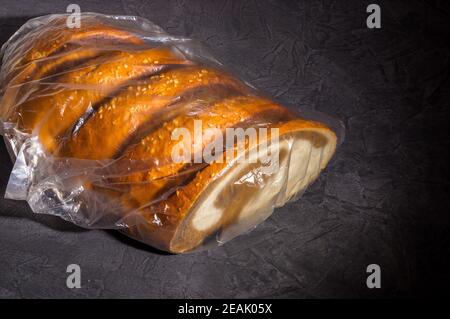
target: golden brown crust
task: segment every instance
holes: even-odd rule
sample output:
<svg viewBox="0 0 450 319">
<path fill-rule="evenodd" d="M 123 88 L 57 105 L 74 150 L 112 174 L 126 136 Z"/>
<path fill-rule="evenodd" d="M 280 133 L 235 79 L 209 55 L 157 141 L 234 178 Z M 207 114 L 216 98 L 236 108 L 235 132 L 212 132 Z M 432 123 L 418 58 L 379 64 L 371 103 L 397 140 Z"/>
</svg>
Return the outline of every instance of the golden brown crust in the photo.
<svg viewBox="0 0 450 319">
<path fill-rule="evenodd" d="M 12 57 L 5 66 L 6 76 L 5 74 L 6 83 L 10 82 L 18 73 L 22 73 L 20 79 L 24 79 L 33 72 L 36 66 L 34 62 L 41 60 L 59 51 L 64 51 L 65 46 L 77 43 L 81 46 L 85 46 L 93 42 L 98 47 L 104 44 L 112 44 L 119 45 L 122 43 L 138 45 L 144 43 L 140 37 L 128 31 L 120 29 L 116 27 L 100 23 L 95 17 L 86 17 L 81 21 L 80 28 L 68 28 L 66 24 L 66 17 L 58 17 L 47 24 L 38 28 L 27 34 L 16 43 L 16 47 L 22 54 L 15 54 L 11 52 Z M 23 72 L 24 68 L 27 71 Z"/>
<path fill-rule="evenodd" d="M 37 90 L 41 81 L 43 81 L 45 77 L 56 73 L 60 68 L 64 67 L 65 72 L 70 71 L 76 64 L 80 64 L 85 60 L 96 57 L 104 53 L 104 51 L 95 49 L 82 49 L 78 50 L 70 51 L 59 56 L 30 63 L 26 65 L 25 69 L 14 78 L 6 88 L 1 103 L 1 112 L 2 118 L 9 118 L 14 106 L 18 103 L 21 97 Z"/>
<path fill-rule="evenodd" d="M 186 64 L 187 61 L 180 59 L 179 55 L 168 49 L 161 48 L 132 52 L 113 52 L 94 61 L 90 61 L 83 67 L 52 80 L 47 89 L 41 89 L 37 97 L 28 99 L 24 104 L 19 106 L 18 112 L 20 116 L 19 127 L 24 130 L 37 130 L 41 142 L 50 153 L 54 151 L 66 131 L 73 126 L 78 119 L 97 103 L 110 95 L 131 80 L 146 75 L 152 74 L 162 69 L 164 65 L 177 64 Z"/>
<path fill-rule="evenodd" d="M 129 138 L 140 128 L 144 125 L 149 126 L 152 119 L 159 122 L 170 119 L 169 112 L 176 107 L 183 108 L 179 105 L 172 105 L 182 98 L 184 93 L 194 89 L 220 84 L 244 92 L 244 86 L 237 81 L 222 72 L 206 67 L 193 66 L 171 70 L 129 86 L 125 92 L 121 93 L 100 107 L 98 111 L 90 117 L 78 132 L 62 146 L 62 149 L 56 154 L 63 157 L 75 157 L 85 159 L 109 159 L 114 158 L 118 151 Z M 182 101 L 178 104 L 186 105 L 187 101 Z M 195 103 L 195 95 L 190 98 Z M 174 110 L 175 114 L 181 112 Z"/>
<path fill-rule="evenodd" d="M 101 46 L 110 46 L 114 44 L 116 48 L 122 44 L 139 45 L 144 43 L 141 38 L 127 31 L 110 26 L 100 24 L 91 17 L 87 17 L 79 28 L 69 29 L 66 25 L 66 18 L 58 18 L 53 20 L 47 25 L 36 29 L 23 37 L 15 46 L 20 49 L 21 54 L 9 54 L 14 57 L 10 59 L 3 65 L 4 81 L 2 86 L 3 96 L 0 109 L 0 115 L 2 119 L 7 119 L 17 101 L 25 91 L 25 83 L 40 79 L 57 66 L 85 58 L 98 56 Z M 52 62 L 48 60 L 56 53 L 62 53 L 61 58 L 55 57 Z M 83 49 L 90 45 L 95 45 L 96 49 Z"/>
<path fill-rule="evenodd" d="M 139 144 L 131 147 L 125 152 L 121 159 L 125 164 L 130 161 L 138 162 L 146 169 L 122 176 L 115 180 L 123 186 L 129 185 L 126 191 L 125 200 L 131 202 L 140 207 L 153 200 L 155 195 L 168 185 L 174 184 L 188 177 L 180 174 L 181 170 L 186 167 L 186 163 L 175 163 L 172 159 L 172 151 L 179 141 L 171 138 L 172 133 L 177 128 L 184 128 L 194 137 L 194 121 L 201 121 L 205 129 L 212 128 L 223 130 L 240 124 L 244 125 L 248 120 L 256 122 L 257 115 L 269 111 L 275 114 L 284 113 L 287 119 L 289 115 L 284 109 L 268 100 L 254 96 L 237 96 L 220 101 L 210 107 L 206 107 L 189 116 L 183 114 L 164 124 L 164 125 L 141 140 Z M 209 140 L 205 139 L 199 149 L 202 150 L 214 140 L 211 136 Z M 191 144 L 186 146 L 192 148 L 192 155 L 195 151 Z M 261 120 L 270 123 L 270 118 Z M 135 168 L 140 167 L 135 164 Z"/>
</svg>

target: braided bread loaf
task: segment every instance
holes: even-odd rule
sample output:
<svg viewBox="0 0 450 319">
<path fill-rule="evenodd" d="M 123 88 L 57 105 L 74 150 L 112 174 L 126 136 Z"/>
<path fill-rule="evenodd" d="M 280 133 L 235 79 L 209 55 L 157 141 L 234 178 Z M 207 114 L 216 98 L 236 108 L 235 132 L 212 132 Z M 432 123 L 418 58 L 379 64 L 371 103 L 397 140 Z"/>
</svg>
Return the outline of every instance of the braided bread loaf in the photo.
<svg viewBox="0 0 450 319">
<path fill-rule="evenodd" d="M 63 26 L 65 19 L 57 17 L 22 37 L 3 63 L 1 112 L 2 122 L 13 123 L 16 130 L 38 140 L 48 157 L 91 161 L 95 163 L 106 163 L 94 179 L 85 173 L 80 174 L 79 182 L 85 191 L 118 203 L 117 209 L 127 227 L 123 229 L 128 235 L 158 248 L 176 253 L 189 251 L 220 235 L 219 241 L 227 240 L 259 223 L 269 216 L 274 207 L 281 206 L 301 192 L 314 180 L 331 159 L 336 147 L 336 135 L 324 124 L 303 119 L 267 98 L 261 96 L 248 86 L 219 68 L 197 61 L 171 41 L 157 43 L 145 40 L 137 33 L 89 16 L 84 18 L 80 29 L 68 29 Z M 174 132 L 179 128 L 196 137 L 196 123 L 201 121 L 203 128 L 214 128 L 217 135 L 185 141 L 183 145 L 192 151 L 192 159 L 222 138 L 221 134 L 232 128 L 277 128 L 277 135 L 270 129 L 265 136 L 258 135 L 252 144 L 249 137 L 243 145 L 233 140 L 230 148 L 214 149 L 215 162 L 179 162 L 173 159 L 174 148 L 180 145 L 179 139 L 173 139 Z M 261 149 L 263 144 L 272 153 L 278 153 L 278 168 L 270 170 L 256 149 Z M 81 209 L 90 209 L 87 204 Z"/>
</svg>

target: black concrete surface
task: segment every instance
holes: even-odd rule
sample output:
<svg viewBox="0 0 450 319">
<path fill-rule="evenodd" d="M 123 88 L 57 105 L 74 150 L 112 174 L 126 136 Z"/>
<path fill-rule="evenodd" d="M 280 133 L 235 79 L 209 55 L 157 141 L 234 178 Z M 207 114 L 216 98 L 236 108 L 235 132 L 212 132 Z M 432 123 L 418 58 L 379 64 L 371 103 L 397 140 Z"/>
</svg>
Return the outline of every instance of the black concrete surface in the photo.
<svg viewBox="0 0 450 319">
<path fill-rule="evenodd" d="M 450 200 L 448 149 L 450 145 L 449 133 L 450 61 L 450 6 L 448 1 L 288 1 L 71 1 L 34 1 L 2 0 L 0 7 L 0 39 L 2 43 L 30 17 L 51 13 L 64 12 L 69 3 L 78 2 L 82 10 L 114 14 L 138 15 L 151 20 L 173 34 L 191 36 L 208 45 L 212 53 L 251 83 L 283 103 L 295 104 L 299 109 L 321 111 L 341 119 L 346 127 L 346 138 L 328 168 L 300 200 L 275 211 L 274 215 L 252 232 L 211 251 L 185 255 L 162 254 L 112 231 L 84 230 L 51 216 L 33 214 L 25 202 L 0 199 L 0 297 L 4 298 L 165 297 L 199 298 L 236 297 L 407 297 L 445 295 L 450 282 Z M 366 6 L 373 2 L 379 4 L 382 11 L 382 29 L 372 31 L 366 27 Z M 82 289 L 66 288 L 66 266 L 73 263 L 80 264 L 82 272 Z M 380 264 L 382 273 L 382 289 L 366 288 L 366 266 L 373 263 Z M 3 145 L 0 150 L 0 186 L 3 194 L 12 164 Z"/>
</svg>

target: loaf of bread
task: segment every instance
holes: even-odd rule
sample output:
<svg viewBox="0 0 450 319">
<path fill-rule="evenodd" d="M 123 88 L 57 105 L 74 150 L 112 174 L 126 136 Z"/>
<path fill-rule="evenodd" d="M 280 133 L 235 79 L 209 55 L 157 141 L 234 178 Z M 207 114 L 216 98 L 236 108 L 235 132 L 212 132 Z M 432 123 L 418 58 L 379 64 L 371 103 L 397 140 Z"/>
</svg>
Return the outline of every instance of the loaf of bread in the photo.
<svg viewBox="0 0 450 319">
<path fill-rule="evenodd" d="M 188 252 L 211 243 L 222 243 L 250 229 L 268 217 L 274 209 L 294 198 L 315 180 L 335 152 L 337 135 L 324 124 L 303 118 L 266 97 L 207 59 L 198 59 L 185 46 L 183 41 L 149 39 L 141 33 L 104 18 L 89 15 L 82 18 L 80 28 L 69 29 L 65 25 L 66 16 L 54 16 L 16 40 L 5 56 L 2 68 L 2 96 L 0 112 L 2 122 L 26 139 L 33 139 L 41 146 L 46 159 L 76 163 L 95 168 L 84 171 L 78 167 L 79 209 L 92 210 L 97 208 L 87 205 L 87 193 L 117 204 L 115 214 L 121 216 L 122 231 L 134 238 L 160 249 L 176 253 Z M 228 140 L 229 129 L 239 129 L 244 132 L 254 129 L 256 136 L 245 135 L 243 142 L 236 139 Z M 179 162 L 173 154 L 181 145 L 190 157 Z M 267 154 L 276 155 L 277 167 L 268 162 Z M 206 151 L 215 158 L 212 162 L 202 158 Z M 198 139 L 198 122 L 203 130 Z M 175 134 L 181 128 L 184 136 Z M 215 134 L 204 134 L 206 128 Z"/>
</svg>

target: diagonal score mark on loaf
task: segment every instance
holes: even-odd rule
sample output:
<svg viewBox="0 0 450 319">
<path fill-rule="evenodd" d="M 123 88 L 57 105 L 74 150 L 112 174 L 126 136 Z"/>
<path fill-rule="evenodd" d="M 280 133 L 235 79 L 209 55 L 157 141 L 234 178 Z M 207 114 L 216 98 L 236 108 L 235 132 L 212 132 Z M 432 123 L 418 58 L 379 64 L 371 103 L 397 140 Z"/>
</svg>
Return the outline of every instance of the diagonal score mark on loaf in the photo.
<svg viewBox="0 0 450 319">
<path fill-rule="evenodd" d="M 9 57 L 4 66 L 4 70 L 7 74 L 4 78 L 5 82 L 9 82 L 21 69 L 31 67 L 26 73 L 28 76 L 35 68 L 34 62 L 44 59 L 54 54 L 62 53 L 67 51 L 66 45 L 70 44 L 79 43 L 82 47 L 91 44 L 98 47 L 104 44 L 128 44 L 141 45 L 145 43 L 137 34 L 106 24 L 100 24 L 96 17 L 82 16 L 82 22 L 79 28 L 71 29 L 66 26 L 66 17 L 57 17 L 49 22 L 47 25 L 42 25 L 28 32 L 14 42 L 14 46 L 7 48 L 6 53 Z"/>
<path fill-rule="evenodd" d="M 27 84 L 31 81 L 40 79 L 50 74 L 55 74 L 65 66 L 69 67 L 100 55 L 104 50 L 113 45 L 119 48 L 123 45 L 138 45 L 144 43 L 138 36 L 126 31 L 109 26 L 96 24 L 92 21 L 88 21 L 79 29 L 67 29 L 65 19 L 57 19 L 42 28 L 38 28 L 33 32 L 27 34 L 13 45 L 27 54 L 14 54 L 14 52 L 8 52 L 8 56 L 17 56 L 17 59 L 7 59 L 2 68 L 2 73 L 3 84 L 8 83 L 7 85 L 2 85 L 3 96 L 1 104 L 1 115 L 3 119 L 9 118 L 15 104 L 19 103 L 18 98 L 24 100 L 23 93 L 29 92 L 25 88 L 31 89 Z M 53 41 L 48 41 L 49 37 Z"/>
<path fill-rule="evenodd" d="M 225 82 L 215 84 L 203 85 L 185 90 L 181 95 L 170 101 L 164 109 L 146 122 L 142 123 L 139 128 L 124 141 L 118 148 L 114 158 L 120 158 L 130 146 L 140 143 L 142 139 L 162 126 L 167 122 L 184 113 L 193 113 L 201 109 L 227 98 L 239 95 L 246 91 L 249 92 L 248 88 L 238 84 L 234 83 L 230 85 Z"/>
<path fill-rule="evenodd" d="M 133 52 L 114 52 L 101 58 L 97 61 L 91 61 L 79 70 L 65 74 L 50 82 L 47 89 L 40 90 L 46 94 L 29 100 L 19 107 L 21 129 L 35 130 L 47 151 L 53 152 L 58 145 L 60 139 L 68 129 L 72 127 L 80 117 L 91 109 L 97 103 L 115 92 L 131 80 L 157 72 L 166 65 L 184 64 L 189 63 L 177 52 L 167 48 L 156 48 Z"/>
<path fill-rule="evenodd" d="M 206 103 L 215 97 L 219 98 L 225 94 L 232 94 L 232 91 L 243 92 L 248 91 L 243 85 L 229 76 L 210 68 L 205 67 L 193 66 L 166 71 L 137 82 L 129 86 L 122 92 L 99 107 L 97 112 L 84 121 L 84 125 L 70 138 L 66 140 L 58 152 L 58 156 L 73 156 L 84 159 L 108 159 L 115 158 L 124 149 L 135 140 L 139 140 L 139 136 L 149 132 L 151 128 L 158 125 L 183 112 L 188 112 L 197 104 Z M 218 94 L 212 94 L 216 88 Z M 143 133 L 135 135 L 138 130 Z"/>
<path fill-rule="evenodd" d="M 165 122 L 162 126 L 143 138 L 139 143 L 128 148 L 114 166 L 108 168 L 110 173 L 105 175 L 111 175 L 112 171 L 122 172 L 120 177 L 108 181 L 109 186 L 120 185 L 124 188 L 124 193 L 138 204 L 138 207 L 145 207 L 156 193 L 166 184 L 176 184 L 186 177 L 177 174 L 190 165 L 183 163 L 175 163 L 172 159 L 172 150 L 179 141 L 171 138 L 172 132 L 178 128 L 185 128 L 194 136 L 194 120 L 202 121 L 204 126 L 218 129 L 223 131 L 227 128 L 235 126 L 247 126 L 246 122 L 250 121 L 254 124 L 258 123 L 258 114 L 270 112 L 275 115 L 286 114 L 286 110 L 265 99 L 254 96 L 236 96 L 220 100 L 210 105 L 207 104 L 190 112 L 182 114 L 169 121 Z M 209 144 L 213 142 L 213 136 L 208 140 L 202 140 L 201 151 Z M 129 166 L 131 170 L 128 174 L 124 174 Z M 193 145 L 185 145 L 190 149 Z M 266 124 L 268 119 L 262 119 Z M 192 157 L 196 156 L 192 152 Z"/>
<path fill-rule="evenodd" d="M 83 157 L 82 155 L 75 154 L 69 150 L 76 144 L 71 140 L 78 136 L 78 132 L 88 124 L 91 126 L 91 118 L 95 116 L 99 110 L 103 120 L 103 111 L 106 104 L 106 108 L 112 109 L 111 103 L 114 103 L 114 110 L 116 104 L 114 101 L 124 92 L 129 91 L 131 87 L 137 86 L 137 83 L 147 80 L 152 77 L 174 69 L 183 67 L 185 64 L 165 64 L 160 66 L 160 68 L 149 74 L 145 74 L 128 80 L 107 96 L 106 96 L 91 107 L 75 122 L 73 126 L 66 131 L 60 143 L 54 153 L 54 155 L 61 156 L 65 154 L 70 157 L 76 157 L 84 159 L 90 159 L 90 157 Z M 109 119 L 105 119 L 110 125 L 114 119 L 110 118 Z M 82 147 L 90 148 L 92 144 L 89 144 Z M 92 159 L 100 159 L 93 156 L 92 156 Z"/>
<path fill-rule="evenodd" d="M 119 181 L 110 181 L 109 186 L 119 192 L 121 187 L 125 187 L 127 201 L 131 201 L 141 209 L 151 206 L 169 195 L 173 194 L 180 188 L 186 185 L 194 179 L 196 175 L 209 165 L 207 162 L 197 163 L 193 162 L 196 155 L 194 150 L 192 150 L 191 159 L 191 163 L 183 164 L 173 163 L 171 158 L 167 156 L 163 157 L 159 153 L 162 149 L 157 147 L 155 151 L 150 148 L 150 155 L 159 154 L 151 158 L 150 162 L 146 166 L 146 162 L 149 158 L 139 162 L 133 161 L 133 175 L 128 175 L 126 178 Z M 215 117 L 210 115 L 206 115 L 206 119 L 210 121 L 205 124 L 209 127 L 213 127 L 219 129 L 224 137 L 226 128 L 237 127 L 245 129 L 256 126 L 267 127 L 280 123 L 293 118 L 292 114 L 284 108 L 279 108 L 275 105 L 270 104 L 262 104 L 257 107 L 252 115 L 246 114 L 239 112 L 241 107 L 245 106 L 246 101 L 241 98 L 238 102 L 244 104 L 236 104 L 237 108 L 233 110 L 229 108 L 227 110 L 241 115 L 227 120 L 222 123 L 215 121 Z M 207 112 L 220 112 L 224 109 L 214 109 L 215 106 L 229 103 L 234 99 L 240 99 L 237 97 L 231 97 L 216 102 L 211 109 L 207 108 L 202 109 Z M 194 120 L 199 120 L 204 121 L 205 117 L 197 116 L 193 118 L 191 114 L 191 121 L 187 120 L 184 124 L 181 120 L 175 119 L 176 125 L 182 125 L 188 123 L 187 128 L 191 130 L 191 135 L 193 129 L 192 124 Z M 214 151 L 216 158 L 222 157 L 224 161 L 227 149 L 226 141 L 222 140 L 223 149 Z M 213 138 L 203 140 L 200 153 L 202 153 L 208 146 L 212 146 L 216 140 Z M 144 196 L 138 200 L 129 196 L 130 191 L 129 184 L 133 184 L 132 193 Z M 164 148 L 163 155 L 178 141 L 170 141 L 170 145 Z M 237 153 L 238 149 L 235 142 L 232 147 L 233 153 Z M 158 140 L 167 137 L 157 132 Z M 166 125 L 170 131 L 171 122 Z M 138 176 L 143 177 L 140 180 Z M 221 119 L 224 118 L 222 113 Z M 152 160 L 156 157 L 156 161 Z"/>
<path fill-rule="evenodd" d="M 10 121 L 14 121 L 14 115 L 11 114 L 18 106 L 39 93 L 41 89 L 45 89 L 45 84 L 51 81 L 54 76 L 59 76 L 64 73 L 73 72 L 76 67 L 80 68 L 92 59 L 108 53 L 108 51 L 93 49 L 86 49 L 83 48 L 63 53 L 61 56 L 52 56 L 32 63 L 36 66 L 29 76 L 19 72 L 11 82 L 12 84 L 8 86 L 2 100 L 1 111 L 2 109 L 2 117 Z"/>
</svg>

